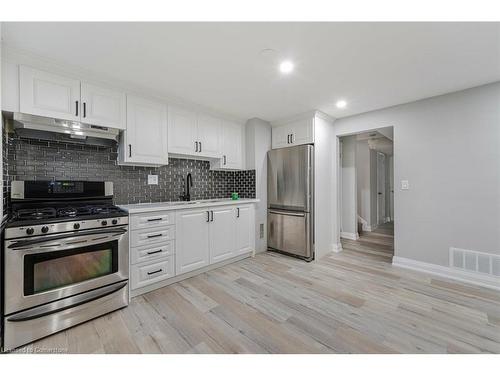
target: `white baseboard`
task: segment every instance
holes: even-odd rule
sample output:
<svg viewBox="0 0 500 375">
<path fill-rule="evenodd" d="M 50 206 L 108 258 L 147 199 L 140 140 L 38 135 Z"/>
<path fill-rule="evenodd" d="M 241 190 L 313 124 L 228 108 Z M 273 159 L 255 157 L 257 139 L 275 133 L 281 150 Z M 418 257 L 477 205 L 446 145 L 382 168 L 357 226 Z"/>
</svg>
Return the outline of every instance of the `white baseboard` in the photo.
<svg viewBox="0 0 500 375">
<path fill-rule="evenodd" d="M 341 232 L 340 235 L 341 239 L 342 238 L 353 240 L 357 240 L 359 239 L 359 235 L 356 231 L 356 233 L 346 232 Z"/>
<path fill-rule="evenodd" d="M 331 246 L 331 250 L 336 253 L 340 253 L 343 249 L 341 243 L 336 243 L 338 244 L 332 244 Z"/>
<path fill-rule="evenodd" d="M 480 274 L 473 272 L 469 272 L 444 266 L 418 261 L 411 259 L 393 256 L 392 265 L 399 267 L 422 272 L 434 275 L 459 281 L 476 285 L 497 290 L 500 290 L 500 277 Z"/>
</svg>

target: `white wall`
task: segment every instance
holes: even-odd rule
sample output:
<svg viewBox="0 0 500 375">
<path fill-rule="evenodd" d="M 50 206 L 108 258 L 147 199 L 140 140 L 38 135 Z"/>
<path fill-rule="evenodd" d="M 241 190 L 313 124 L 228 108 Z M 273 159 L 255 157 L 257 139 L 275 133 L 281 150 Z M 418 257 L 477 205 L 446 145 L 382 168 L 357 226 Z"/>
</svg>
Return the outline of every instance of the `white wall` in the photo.
<svg viewBox="0 0 500 375">
<path fill-rule="evenodd" d="M 378 219 L 377 215 L 378 211 L 377 192 L 377 152 L 371 148 L 369 152 L 370 154 L 370 188 L 370 221 L 371 230 L 377 229 L 376 228 L 378 224 Z"/>
<path fill-rule="evenodd" d="M 357 196 L 356 173 L 356 153 L 357 143 L 356 136 L 351 136 L 341 138 L 342 146 L 342 155 L 341 159 L 342 171 L 341 182 L 342 180 L 341 200 L 341 236 L 347 238 L 356 239 L 358 231 L 357 228 Z"/>
<path fill-rule="evenodd" d="M 256 177 L 256 198 L 260 199 L 260 202 L 256 204 L 255 208 L 256 248 L 256 252 L 262 252 L 267 250 L 267 153 L 271 148 L 271 128 L 270 123 L 260 119 L 255 118 L 247 121 L 245 128 L 246 132 L 246 165 L 247 169 L 255 169 Z M 260 239 L 260 225 L 264 224 L 264 236 Z"/>
<path fill-rule="evenodd" d="M 319 259 L 328 254 L 333 250 L 337 251 L 341 249 L 340 240 L 333 241 L 334 237 L 331 229 L 334 221 L 333 214 L 334 201 L 335 195 L 332 195 L 333 185 L 335 179 L 332 173 L 333 169 L 331 167 L 335 160 L 335 156 L 334 149 L 330 146 L 335 140 L 333 133 L 333 120 L 323 115 L 316 114 L 315 119 L 315 143 L 314 152 L 315 164 L 314 199 L 315 255 L 315 259 Z"/>
<path fill-rule="evenodd" d="M 370 151 L 367 140 L 357 141 L 356 158 L 356 169 L 357 191 L 357 213 L 366 223 L 363 229 L 366 230 L 370 230 L 371 221 L 370 192 L 371 192 L 370 185 Z"/>
<path fill-rule="evenodd" d="M 334 124 L 335 135 L 340 136 L 387 126 L 394 126 L 394 180 L 395 256 L 444 266 L 448 266 L 448 254 L 450 246 L 496 254 L 500 252 L 500 82 L 338 120 Z M 400 190 L 401 180 L 409 180 L 410 190 Z M 338 239 L 339 227 L 339 218 L 335 215 L 334 234 Z M 335 162 L 334 167 L 336 176 L 338 166 Z M 337 151 L 338 144 L 333 142 L 333 146 Z M 334 198 L 335 211 L 338 203 Z M 338 188 L 335 184 L 335 194 Z"/>
</svg>

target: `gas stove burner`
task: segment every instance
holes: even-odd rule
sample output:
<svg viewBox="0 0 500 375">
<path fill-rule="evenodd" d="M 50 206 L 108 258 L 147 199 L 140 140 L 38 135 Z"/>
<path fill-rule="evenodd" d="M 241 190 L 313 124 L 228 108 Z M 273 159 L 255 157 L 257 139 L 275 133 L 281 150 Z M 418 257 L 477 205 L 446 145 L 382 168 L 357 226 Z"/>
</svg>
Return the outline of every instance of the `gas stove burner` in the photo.
<svg viewBox="0 0 500 375">
<path fill-rule="evenodd" d="M 65 207 L 57 210 L 57 216 L 60 217 L 74 217 L 78 214 L 78 210 L 76 208 L 72 207 Z"/>
<path fill-rule="evenodd" d="M 89 208 L 92 214 L 104 214 L 113 213 L 119 211 L 120 209 L 114 206 L 110 205 L 104 205 L 100 206 L 90 206 Z"/>
<path fill-rule="evenodd" d="M 53 208 L 39 208 L 37 209 L 21 209 L 16 212 L 16 219 L 21 221 L 28 220 L 34 220 L 54 218 L 56 217 L 56 210 Z"/>
</svg>

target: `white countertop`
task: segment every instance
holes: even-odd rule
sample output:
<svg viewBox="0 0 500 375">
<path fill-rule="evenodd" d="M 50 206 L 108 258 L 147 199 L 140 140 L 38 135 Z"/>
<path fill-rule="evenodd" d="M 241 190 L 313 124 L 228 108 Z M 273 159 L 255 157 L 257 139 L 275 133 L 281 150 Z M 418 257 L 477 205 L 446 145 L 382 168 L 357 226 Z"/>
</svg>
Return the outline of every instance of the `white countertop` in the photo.
<svg viewBox="0 0 500 375">
<path fill-rule="evenodd" d="M 138 213 L 169 210 L 192 209 L 214 206 L 231 205 L 253 203 L 259 202 L 259 199 L 243 199 L 233 200 L 229 198 L 222 199 L 198 200 L 188 202 L 184 201 L 163 202 L 134 204 L 126 205 L 120 205 L 118 206 L 129 213 Z"/>
</svg>

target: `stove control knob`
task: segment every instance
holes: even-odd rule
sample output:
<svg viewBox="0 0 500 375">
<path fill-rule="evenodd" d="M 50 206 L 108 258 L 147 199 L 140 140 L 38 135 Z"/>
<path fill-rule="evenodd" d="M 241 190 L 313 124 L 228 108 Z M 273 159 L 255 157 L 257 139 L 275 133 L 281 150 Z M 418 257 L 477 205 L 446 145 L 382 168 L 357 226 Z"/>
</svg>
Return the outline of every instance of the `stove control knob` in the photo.
<svg viewBox="0 0 500 375">
<path fill-rule="evenodd" d="M 80 224 L 79 223 L 75 223 L 73 226 L 74 229 L 76 230 L 80 228 Z"/>
<path fill-rule="evenodd" d="M 47 233 L 49 231 L 49 227 L 47 226 L 43 226 L 41 229 L 42 233 Z"/>
<path fill-rule="evenodd" d="M 104 220 L 101 222 L 102 226 L 106 226 L 107 225 L 107 221 L 105 220 Z"/>
<path fill-rule="evenodd" d="M 29 228 L 27 229 L 26 230 L 26 234 L 31 235 L 34 233 L 34 229 L 33 228 Z"/>
<path fill-rule="evenodd" d="M 119 222 L 118 221 L 117 219 L 113 219 L 112 222 L 113 225 L 115 225 Z"/>
</svg>

